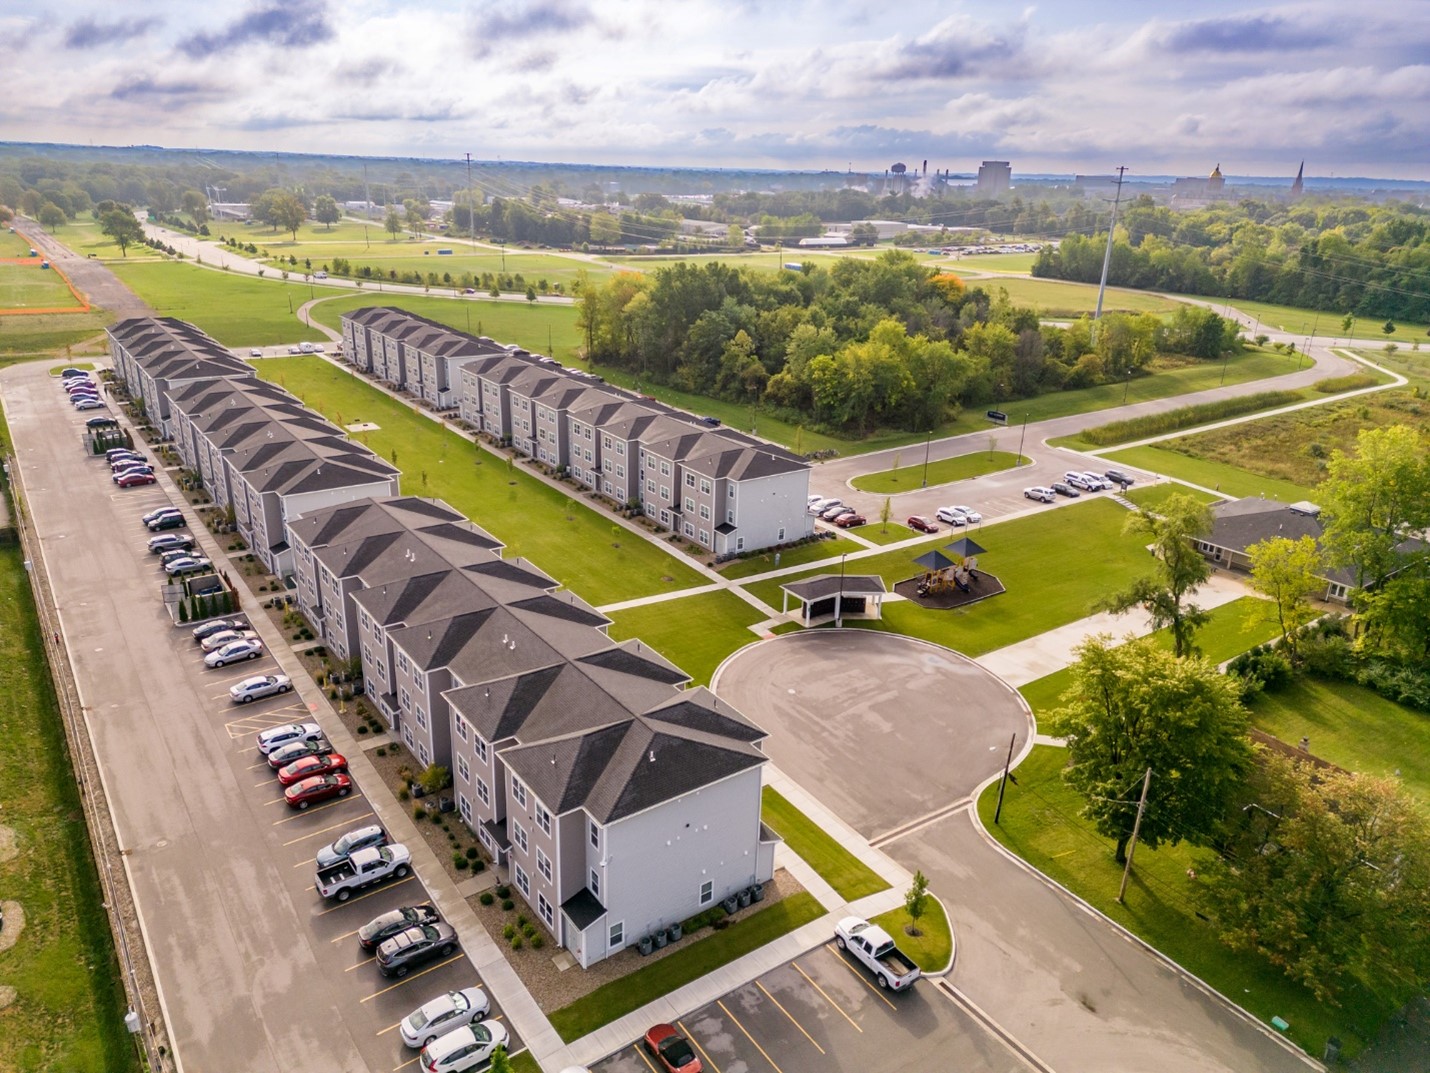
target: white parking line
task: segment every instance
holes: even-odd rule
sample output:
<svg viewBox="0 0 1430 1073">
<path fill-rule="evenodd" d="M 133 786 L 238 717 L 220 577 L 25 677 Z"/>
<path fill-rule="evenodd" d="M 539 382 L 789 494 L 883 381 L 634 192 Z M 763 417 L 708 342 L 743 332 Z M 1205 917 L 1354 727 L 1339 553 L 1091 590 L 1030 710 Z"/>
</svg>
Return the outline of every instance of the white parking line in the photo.
<svg viewBox="0 0 1430 1073">
<path fill-rule="evenodd" d="M 350 826 L 350 821 L 345 821 L 314 830 L 287 842 L 282 843 L 282 846 L 286 847 L 320 834 L 326 833 L 339 828 Z"/>
<path fill-rule="evenodd" d="M 348 798 L 341 798 L 304 810 L 295 811 L 294 815 L 278 821 L 274 821 L 273 825 L 276 825 L 289 822 L 307 815 L 345 803 Z M 361 796 L 355 793 L 351 796 Z"/>
</svg>

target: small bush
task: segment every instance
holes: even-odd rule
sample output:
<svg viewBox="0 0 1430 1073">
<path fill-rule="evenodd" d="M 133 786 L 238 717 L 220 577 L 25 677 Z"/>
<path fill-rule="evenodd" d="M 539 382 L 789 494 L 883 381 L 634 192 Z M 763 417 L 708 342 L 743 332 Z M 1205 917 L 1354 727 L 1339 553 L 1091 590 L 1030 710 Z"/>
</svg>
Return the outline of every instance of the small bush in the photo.
<svg viewBox="0 0 1430 1073">
<path fill-rule="evenodd" d="M 465 856 L 470 860 L 474 860 L 478 858 L 479 852 L 475 846 L 467 848 Z"/>
<path fill-rule="evenodd" d="M 513 936 L 510 941 L 511 949 L 516 950 L 520 949 L 523 944 L 523 936 L 518 934 Z"/>
<path fill-rule="evenodd" d="M 453 854 L 453 863 L 455 868 L 460 871 L 466 870 L 468 863 L 467 859 L 459 852 Z"/>
<path fill-rule="evenodd" d="M 529 939 L 533 937 L 538 933 L 534 925 L 527 923 L 521 927 L 522 933 Z"/>
<path fill-rule="evenodd" d="M 355 732 L 359 735 L 364 735 L 368 733 L 368 727 L 365 725 L 358 725 Z M 405 790 L 403 793 L 405 794 Z"/>
<path fill-rule="evenodd" d="M 405 788 L 403 788 L 398 791 L 399 800 L 406 801 L 410 798 L 410 792 Z M 367 729 L 361 725 L 358 729 L 358 733 L 362 733 Z"/>
<path fill-rule="evenodd" d="M 518 915 L 516 923 L 518 927 L 524 930 L 529 927 L 531 923 L 528 917 L 523 913 Z"/>
<path fill-rule="evenodd" d="M 541 949 L 544 945 L 544 939 L 539 933 L 530 938 L 530 944 L 533 949 Z"/>
<path fill-rule="evenodd" d="M 501 908 L 505 911 L 510 911 L 514 909 L 514 903 L 509 897 L 501 902 Z"/>
<path fill-rule="evenodd" d="M 494 889 L 497 897 L 505 899 L 510 897 L 510 886 L 505 884 L 500 884 Z"/>
<path fill-rule="evenodd" d="M 484 906 L 490 906 L 494 904 L 495 898 L 491 891 L 482 891 L 479 896 L 480 903 Z"/>
<path fill-rule="evenodd" d="M 375 754 L 379 757 L 383 757 L 387 754 L 387 750 L 385 746 L 380 746 L 375 750 Z"/>
<path fill-rule="evenodd" d="M 503 938 L 509 941 L 517 934 L 517 930 L 515 926 L 509 923 L 510 924 L 505 925 L 502 932 Z"/>
<path fill-rule="evenodd" d="M 1291 664 L 1285 655 L 1271 645 L 1267 644 L 1256 647 L 1232 660 L 1228 665 L 1227 672 L 1241 680 L 1243 699 L 1249 699 L 1264 691 L 1276 691 L 1289 684 L 1293 675 Z"/>
<path fill-rule="evenodd" d="M 426 818 L 428 814 L 426 809 L 421 805 L 416 805 L 413 810 L 413 819 L 416 821 L 420 821 Z"/>
<path fill-rule="evenodd" d="M 472 861 L 472 869 L 474 873 L 482 872 L 485 868 L 485 863 L 479 856 Z"/>
</svg>

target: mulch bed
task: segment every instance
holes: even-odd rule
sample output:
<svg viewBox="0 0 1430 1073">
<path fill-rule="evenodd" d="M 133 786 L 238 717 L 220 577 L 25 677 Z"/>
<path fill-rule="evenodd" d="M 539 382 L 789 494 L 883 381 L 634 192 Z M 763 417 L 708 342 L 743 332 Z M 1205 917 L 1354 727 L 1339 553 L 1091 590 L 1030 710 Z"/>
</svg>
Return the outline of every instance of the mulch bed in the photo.
<svg viewBox="0 0 1430 1073">
<path fill-rule="evenodd" d="M 930 595 L 918 595 L 917 588 L 923 574 L 895 584 L 894 590 L 897 594 L 922 607 L 942 610 L 958 608 L 1004 593 L 1006 589 L 996 576 L 980 571 L 969 582 L 970 591 L 966 593 L 951 585 L 941 593 Z"/>
</svg>

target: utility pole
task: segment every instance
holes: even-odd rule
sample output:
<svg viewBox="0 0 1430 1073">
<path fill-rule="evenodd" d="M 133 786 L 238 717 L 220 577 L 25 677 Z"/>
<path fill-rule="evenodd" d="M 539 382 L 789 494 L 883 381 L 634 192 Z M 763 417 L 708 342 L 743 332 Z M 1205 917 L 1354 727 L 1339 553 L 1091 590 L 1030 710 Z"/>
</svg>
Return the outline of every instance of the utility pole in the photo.
<svg viewBox="0 0 1430 1073">
<path fill-rule="evenodd" d="M 475 247 L 475 203 L 471 175 L 471 153 L 465 153 L 467 168 L 467 182 L 469 198 L 469 222 L 470 242 Z"/>
<path fill-rule="evenodd" d="M 928 471 L 932 429 L 926 434 L 926 449 L 925 460 L 923 470 L 923 477 L 921 487 L 927 487 L 927 473 Z"/>
<path fill-rule="evenodd" d="M 1120 201 L 1120 194 L 1124 174 L 1128 169 L 1124 166 L 1119 166 L 1116 182 L 1116 190 L 1104 258 L 1090 341 L 1095 342 L 1097 323 L 1100 320 L 1109 271 L 1117 211 Z"/>
<path fill-rule="evenodd" d="M 994 822 L 996 826 L 999 822 L 1005 789 L 1010 773 L 1011 760 L 1016 742 L 1016 732 L 1010 739 L 1010 744 L 1001 781 L 999 787 L 998 799 L 996 804 Z"/>
<path fill-rule="evenodd" d="M 1022 430 L 1020 434 L 1020 439 L 1018 453 L 1017 457 L 1015 461 L 1015 465 L 1022 465 L 1023 450 L 1026 433 L 1026 427 L 1029 415 L 1025 413 L 1022 425 Z"/>
<path fill-rule="evenodd" d="M 1127 859 L 1117 899 L 1118 904 L 1122 903 L 1129 877 L 1141 824 L 1145 809 L 1152 773 L 1150 766 L 1146 771 L 1133 830 L 1128 849 Z"/>
</svg>

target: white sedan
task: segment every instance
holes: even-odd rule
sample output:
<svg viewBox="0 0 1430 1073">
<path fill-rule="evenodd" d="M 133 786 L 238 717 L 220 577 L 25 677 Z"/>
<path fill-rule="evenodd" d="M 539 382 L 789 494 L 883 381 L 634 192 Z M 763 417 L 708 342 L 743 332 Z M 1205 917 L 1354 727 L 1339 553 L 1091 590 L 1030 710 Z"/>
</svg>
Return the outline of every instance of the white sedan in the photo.
<svg viewBox="0 0 1430 1073">
<path fill-rule="evenodd" d="M 316 741 L 323 737 L 322 729 L 316 722 L 287 724 L 270 728 L 260 732 L 257 736 L 257 747 L 260 753 L 266 756 L 279 747 L 299 740 Z"/>
<path fill-rule="evenodd" d="M 400 1024 L 400 1033 L 407 1046 L 414 1048 L 424 1047 L 438 1037 L 481 1020 L 490 1012 L 489 999 L 480 988 L 468 988 L 460 991 L 450 991 L 429 1001 L 405 1017 Z"/>
<path fill-rule="evenodd" d="M 440 1037 L 422 1049 L 420 1056 L 421 1069 L 429 1073 L 466 1073 L 484 1067 L 497 1047 L 505 1047 L 509 1039 L 507 1028 L 499 1021 L 484 1021 L 478 1024 L 462 1027 Z"/>
<path fill-rule="evenodd" d="M 957 527 L 966 526 L 968 520 L 962 509 L 954 506 L 939 507 L 935 514 L 938 520 Z"/>
<path fill-rule="evenodd" d="M 287 693 L 292 689 L 290 678 L 284 675 L 263 675 L 249 678 L 230 687 L 229 693 L 232 701 L 241 704 L 272 695 Z"/>
<path fill-rule="evenodd" d="M 184 556 L 171 561 L 164 566 L 165 572 L 171 576 L 177 576 L 197 572 L 209 568 L 211 564 L 210 560 L 205 557 Z"/>
<path fill-rule="evenodd" d="M 955 505 L 951 509 L 962 514 L 970 524 L 977 524 L 982 522 L 983 518 L 980 512 L 976 511 L 970 507 L 963 505 Z"/>
<path fill-rule="evenodd" d="M 205 653 L 213 651 L 235 641 L 257 639 L 257 633 L 251 630 L 230 629 L 218 631 L 203 638 L 200 643 L 202 648 Z"/>
<path fill-rule="evenodd" d="M 210 668 L 219 668 L 234 662 L 259 658 L 263 652 L 262 642 L 256 639 L 244 639 L 230 642 L 221 648 L 208 653 L 204 658 L 205 665 Z"/>
</svg>

